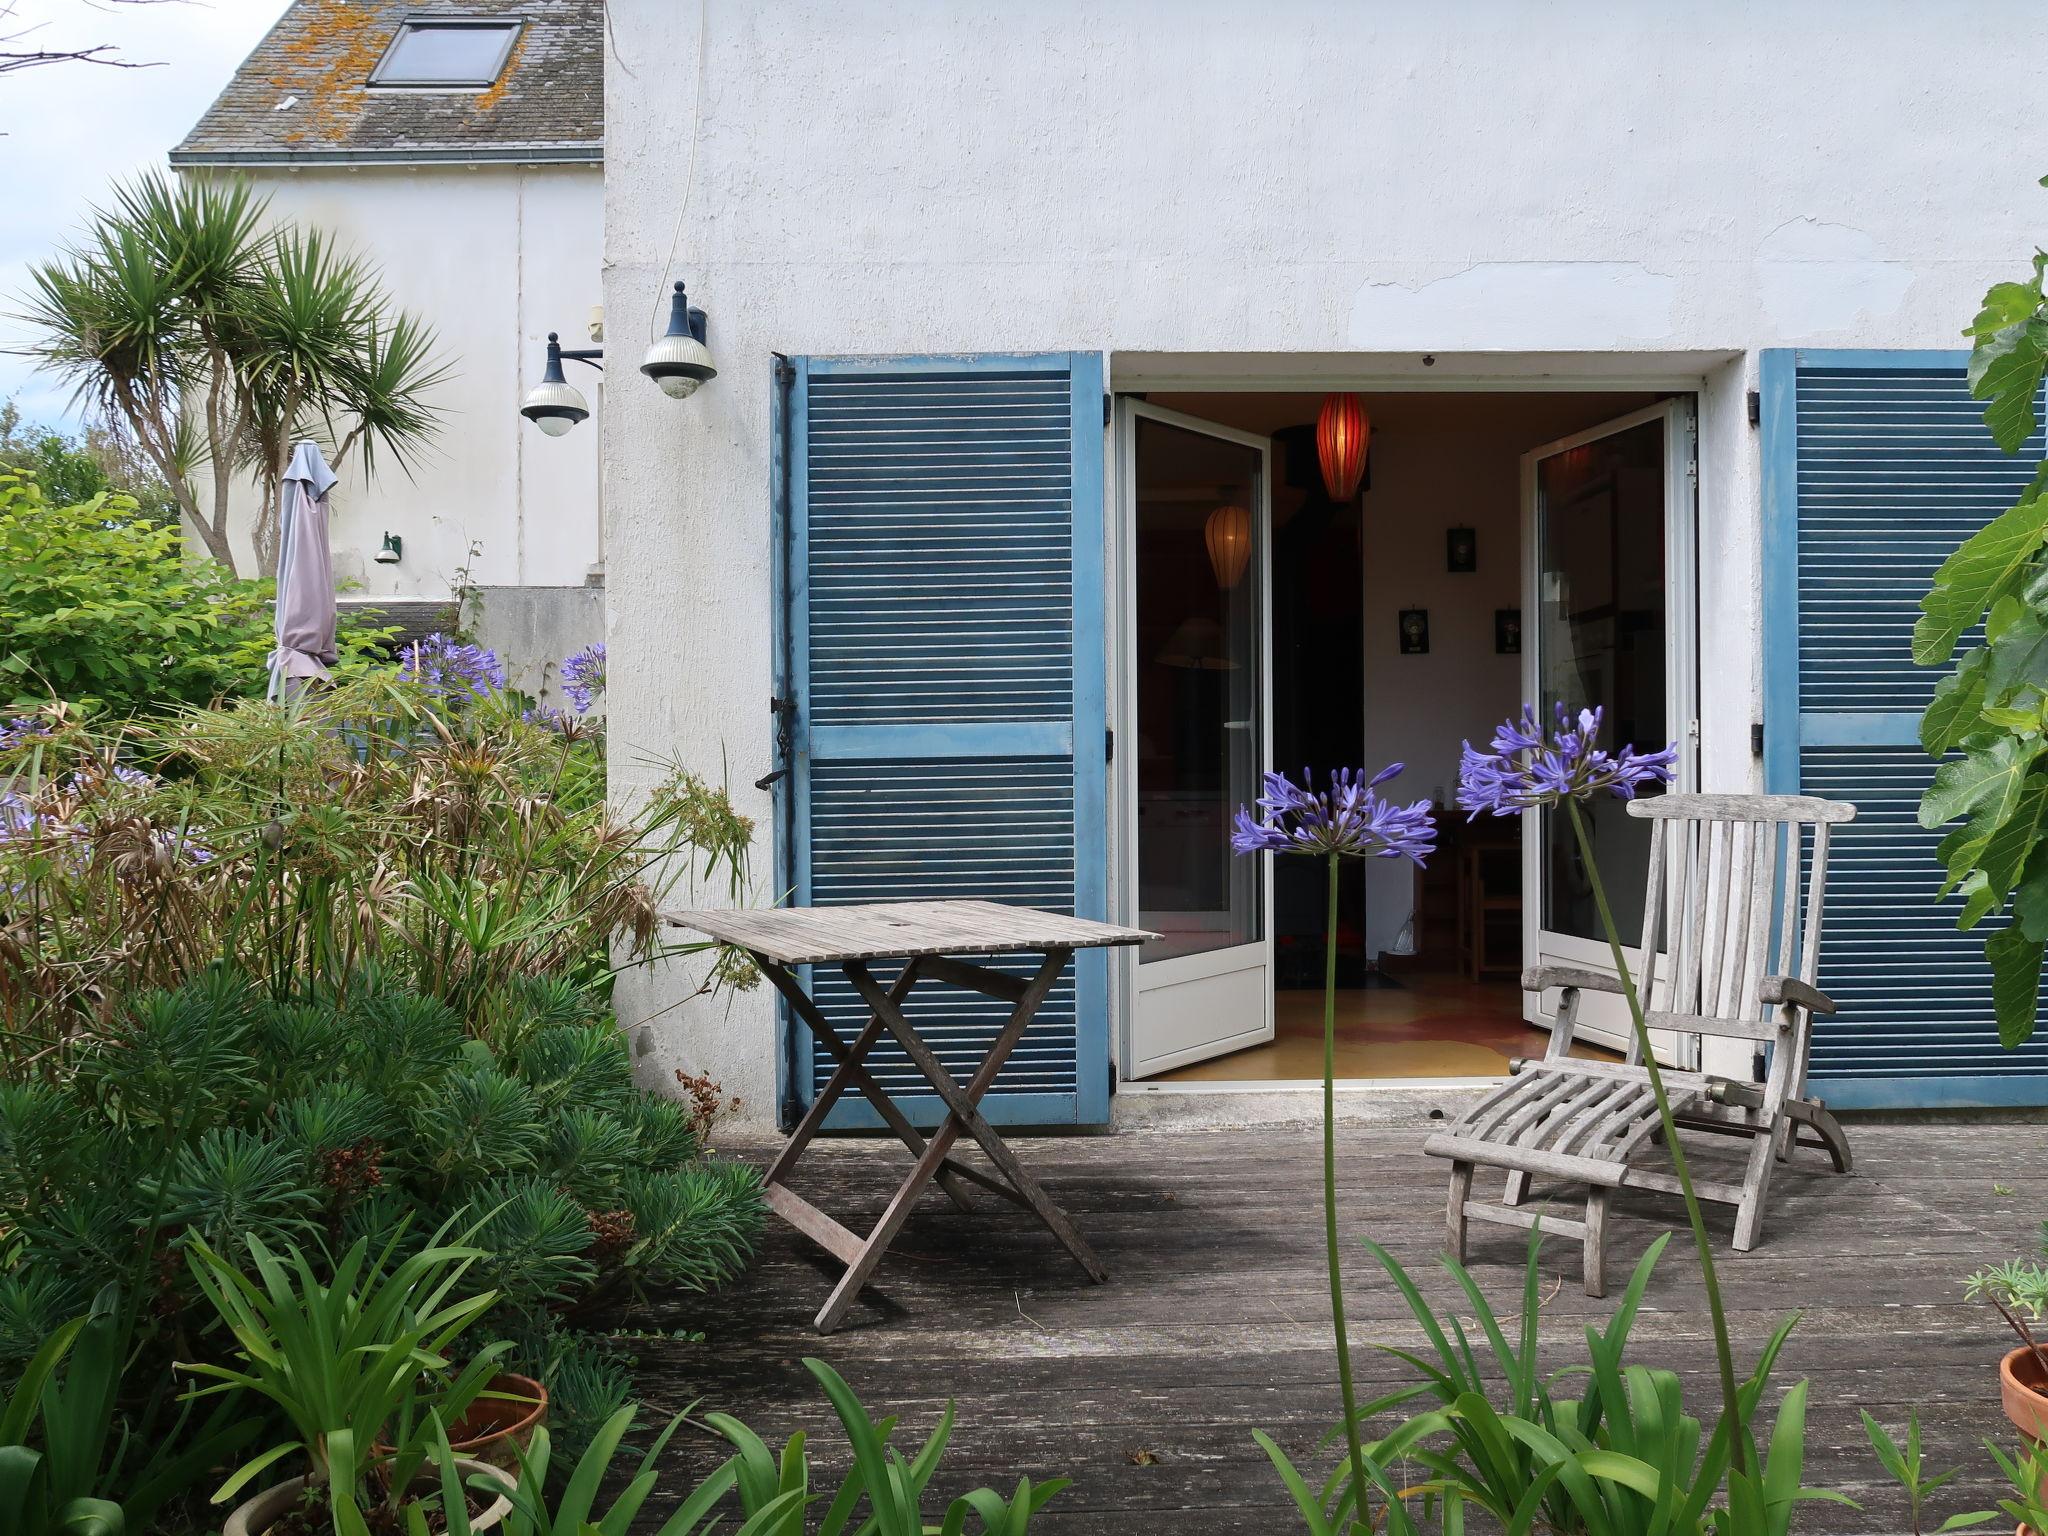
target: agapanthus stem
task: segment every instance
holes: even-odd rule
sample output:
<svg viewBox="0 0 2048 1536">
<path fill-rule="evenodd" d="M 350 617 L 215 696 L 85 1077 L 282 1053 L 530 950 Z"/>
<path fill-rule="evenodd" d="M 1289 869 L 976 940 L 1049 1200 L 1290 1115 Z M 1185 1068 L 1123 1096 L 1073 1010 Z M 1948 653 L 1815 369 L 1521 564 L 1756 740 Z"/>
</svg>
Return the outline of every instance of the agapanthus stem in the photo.
<svg viewBox="0 0 2048 1536">
<path fill-rule="evenodd" d="M 1323 1186 L 1327 1264 L 1335 1340 L 1348 1451 L 1353 1523 L 1361 1528 L 1370 1528 L 1365 1515 L 1366 1482 L 1343 1298 L 1336 1198 L 1336 1164 L 1334 1104 L 1335 1024 L 1340 858 L 1333 854 L 1326 858 L 1328 872 L 1326 925 L 1323 1051 Z"/>
<path fill-rule="evenodd" d="M 1748 1476 L 1752 1449 L 1737 1390 L 1725 1313 L 1707 1232 L 1659 1066 L 1655 1060 L 1644 1011 L 1629 969 L 1581 811 L 1576 799 L 1565 800 L 1591 890 L 1628 1005 L 1636 1040 L 1658 1110 L 1665 1142 L 1680 1186 L 1699 1259 L 1711 1318 L 1733 1470 Z"/>
</svg>

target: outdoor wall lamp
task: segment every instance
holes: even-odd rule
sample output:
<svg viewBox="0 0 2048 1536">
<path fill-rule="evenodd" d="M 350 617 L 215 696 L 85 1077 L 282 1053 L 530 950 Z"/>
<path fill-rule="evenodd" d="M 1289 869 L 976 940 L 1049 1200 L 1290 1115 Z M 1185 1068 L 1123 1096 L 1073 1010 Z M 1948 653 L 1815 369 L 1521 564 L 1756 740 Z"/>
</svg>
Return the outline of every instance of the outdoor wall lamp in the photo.
<svg viewBox="0 0 2048 1536">
<path fill-rule="evenodd" d="M 668 331 L 649 346 L 640 369 L 670 398 L 684 399 L 717 373 L 706 344 L 707 318 L 703 309 L 689 307 L 683 281 L 674 283 Z M 548 335 L 547 361 L 542 380 L 524 398 L 519 412 L 549 436 L 560 437 L 590 415 L 584 395 L 565 380 L 562 367 L 563 360 L 579 361 L 602 371 L 603 347 L 562 348 L 557 332 Z"/>
<path fill-rule="evenodd" d="M 688 398 L 700 384 L 717 375 L 706 344 L 707 318 L 703 309 L 689 307 L 683 281 L 674 283 L 668 331 L 647 349 L 640 371 L 658 384 L 664 394 L 676 399 Z"/>
<path fill-rule="evenodd" d="M 546 365 L 542 381 L 526 394 L 519 413 L 535 423 L 543 433 L 552 437 L 560 437 L 589 416 L 587 401 L 580 391 L 566 382 L 562 366 L 564 359 L 579 361 L 602 371 L 603 348 L 564 349 L 559 342 L 558 333 L 549 332 Z"/>
<path fill-rule="evenodd" d="M 387 531 L 383 536 L 381 546 L 372 558 L 376 563 L 389 564 L 398 564 L 402 558 L 402 536 Z"/>
</svg>

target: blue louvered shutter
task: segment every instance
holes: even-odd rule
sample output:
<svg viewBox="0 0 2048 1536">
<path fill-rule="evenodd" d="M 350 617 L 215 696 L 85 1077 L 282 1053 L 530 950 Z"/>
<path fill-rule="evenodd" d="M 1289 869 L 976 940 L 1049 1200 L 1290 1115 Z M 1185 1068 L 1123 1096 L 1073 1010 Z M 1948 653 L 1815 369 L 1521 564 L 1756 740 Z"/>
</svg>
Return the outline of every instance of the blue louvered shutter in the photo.
<svg viewBox="0 0 2048 1536">
<path fill-rule="evenodd" d="M 796 358 L 781 438 L 788 485 L 784 549 L 785 665 L 796 708 L 786 834 L 794 902 L 819 905 L 932 898 L 985 899 L 1104 918 L 1108 867 L 1103 632 L 1103 374 L 1098 354 L 1056 354 L 922 358 Z M 1045 1003 L 982 1107 L 996 1124 L 1091 1124 L 1108 1118 L 1107 963 L 1098 951 L 1083 954 Z M 956 1079 L 966 1079 L 1007 1015 L 1007 1005 L 938 986 L 913 994 L 908 1011 Z M 920 1124 L 935 1124 L 944 1112 L 899 1051 L 886 1041 L 869 1063 Z M 868 1014 L 836 969 L 819 969 L 813 993 L 842 1036 L 851 1038 Z M 796 1098 L 810 1102 L 833 1064 L 798 1027 L 788 1065 Z M 879 1124 L 865 1100 L 850 1092 L 835 1109 L 835 1125 Z M 997 957 L 999 968 L 1028 971 L 1021 957 Z"/>
<path fill-rule="evenodd" d="M 2038 438 L 2017 456 L 1997 449 L 1967 388 L 1963 353 L 1776 351 L 1763 353 L 1766 787 L 1854 801 L 1859 819 L 1836 832 L 1823 927 L 1819 983 L 1842 1007 L 1835 1019 L 1818 1019 L 1811 1073 L 1816 1093 L 1842 1108 L 2048 1104 L 2048 1037 L 2014 1053 L 1999 1045 L 1982 946 L 1995 921 L 1963 934 L 1955 926 L 1959 897 L 1938 903 L 1940 833 L 1919 828 L 1916 808 L 1936 766 L 1917 744 L 1918 722 L 1941 672 L 1912 663 L 1909 639 L 1932 572 L 1958 543 L 2017 500 L 2042 452 Z"/>
</svg>

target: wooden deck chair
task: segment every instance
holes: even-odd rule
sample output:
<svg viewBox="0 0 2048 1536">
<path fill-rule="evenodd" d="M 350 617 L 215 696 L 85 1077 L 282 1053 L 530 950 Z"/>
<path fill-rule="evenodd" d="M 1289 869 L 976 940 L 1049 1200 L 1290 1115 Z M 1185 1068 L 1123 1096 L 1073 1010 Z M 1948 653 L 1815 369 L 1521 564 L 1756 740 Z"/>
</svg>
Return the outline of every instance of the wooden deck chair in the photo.
<svg viewBox="0 0 2048 1536">
<path fill-rule="evenodd" d="M 1845 1174 L 1852 1161 L 1842 1127 L 1818 1100 L 1805 1096 L 1813 1016 L 1837 1010 L 1815 987 L 1831 826 L 1854 819 L 1855 806 L 1811 797 L 1668 794 L 1630 802 L 1627 813 L 1653 822 L 1637 983 L 1651 1029 L 1758 1041 L 1769 1047 L 1769 1066 L 1761 1084 L 1685 1071 L 1662 1072 L 1677 1120 L 1685 1128 L 1753 1139 L 1741 1184 L 1694 1180 L 1699 1198 L 1738 1207 L 1733 1247 L 1746 1252 L 1758 1243 L 1773 1164 L 1800 1146 L 1819 1146 Z M 1654 1097 L 1633 1038 L 1624 1064 L 1570 1058 L 1580 993 L 1622 991 L 1617 979 L 1577 968 L 1537 965 L 1522 974 L 1525 991 L 1562 991 L 1547 1054 L 1540 1060 L 1517 1062 L 1513 1078 L 1424 1146 L 1427 1153 L 1452 1160 L 1448 1210 L 1448 1248 L 1462 1261 L 1470 1218 L 1526 1228 L 1538 1218 L 1527 1201 L 1531 1178 L 1540 1175 L 1586 1186 L 1583 1221 L 1544 1214 L 1543 1229 L 1583 1239 L 1585 1293 L 1604 1296 L 1604 1235 L 1609 1204 L 1617 1187 L 1678 1192 L 1675 1173 L 1630 1162 L 1660 1131 Z M 1502 1203 L 1470 1198 L 1475 1169 L 1481 1165 L 1507 1170 Z M 1660 949 L 1669 960 L 1670 976 L 1657 973 Z M 1803 852 L 1807 895 L 1800 901 Z"/>
</svg>

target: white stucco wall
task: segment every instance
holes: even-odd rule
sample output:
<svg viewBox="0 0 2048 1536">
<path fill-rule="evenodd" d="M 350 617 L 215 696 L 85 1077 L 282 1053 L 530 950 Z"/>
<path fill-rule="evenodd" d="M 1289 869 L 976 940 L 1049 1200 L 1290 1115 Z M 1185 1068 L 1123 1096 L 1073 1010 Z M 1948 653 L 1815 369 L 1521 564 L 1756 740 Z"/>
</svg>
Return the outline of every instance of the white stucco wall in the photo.
<svg viewBox="0 0 2048 1536">
<path fill-rule="evenodd" d="M 1188 0 L 714 2 L 613 0 L 607 65 L 606 302 L 617 346 L 654 307 L 681 208 L 676 270 L 709 312 L 721 377 L 681 407 L 627 380 L 606 421 L 612 748 L 617 782 L 644 777 L 650 752 L 751 781 L 770 761 L 770 354 L 1093 348 L 1112 354 L 1112 383 L 1204 366 L 1139 354 L 1244 354 L 1214 369 L 1363 383 L 1403 375 L 1428 384 L 1546 369 L 1609 387 L 1689 377 L 1701 390 L 1702 766 L 1709 787 L 1750 784 L 1749 722 L 1758 717 L 1757 450 L 1742 404 L 1761 346 L 1953 346 L 1988 282 L 2020 271 L 2045 223 L 2037 131 L 2045 91 L 2023 39 L 2038 12 L 2022 0 L 1757 3 L 1527 5 Z M 761 995 L 664 1013 L 644 1042 L 650 1081 L 679 1064 L 710 1071 L 766 1118 L 775 1081 L 771 1010 Z M 672 980 L 628 985 L 622 1012 L 649 1018 L 674 996 Z M 769 799 L 741 787 L 740 801 L 766 825 Z"/>
<path fill-rule="evenodd" d="M 603 193 L 598 166 L 481 166 L 259 169 L 246 173 L 267 194 L 273 216 L 327 231 L 375 264 L 395 301 L 431 322 L 452 375 L 432 396 L 444 414 L 437 434 L 408 473 L 381 455 L 373 482 L 351 461 L 331 497 L 335 575 L 374 595 L 445 597 L 467 562 L 473 585 L 578 586 L 602 559 L 599 433 L 587 422 L 563 439 L 547 439 L 516 414 L 520 399 L 541 374 L 548 330 L 559 330 L 566 346 L 589 346 L 588 324 L 601 299 Z M 386 531 L 401 535 L 404 557 L 395 567 L 372 561 Z M 571 365 L 598 421 L 600 374 Z M 247 492 L 234 517 L 247 556 Z"/>
</svg>

